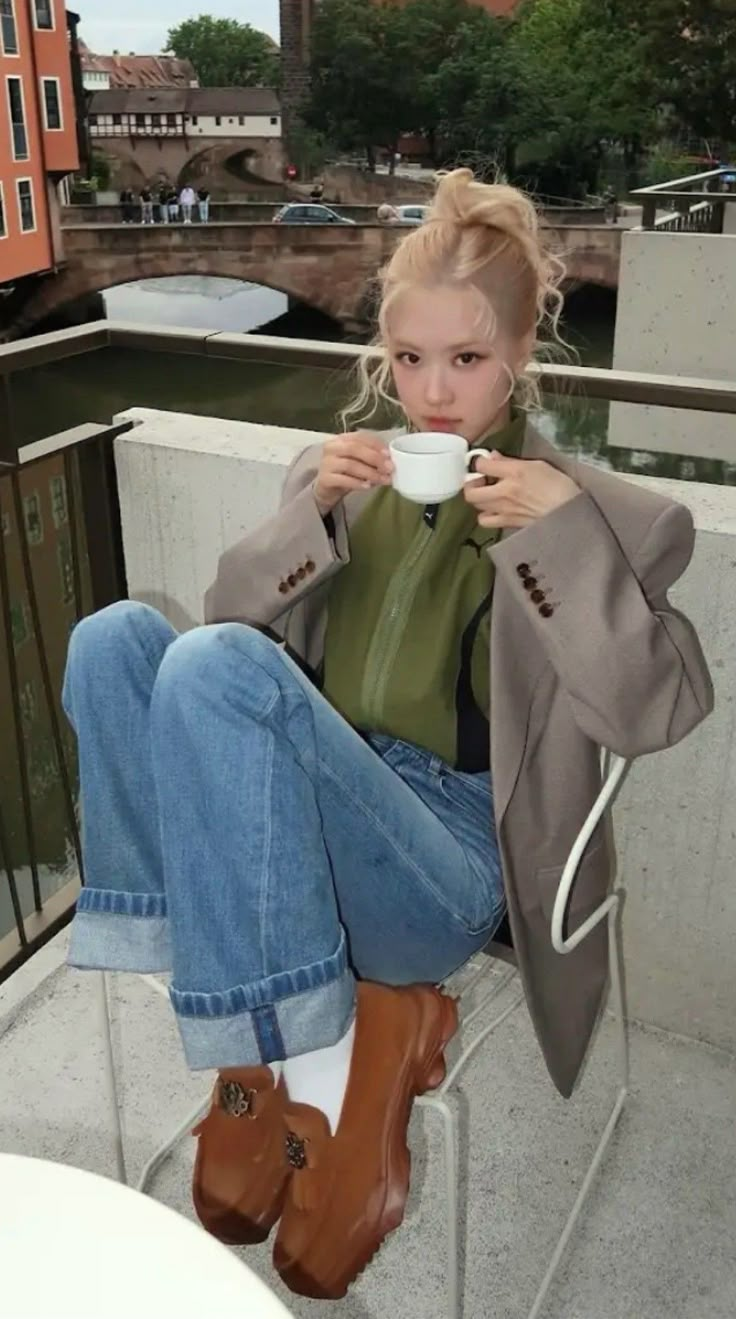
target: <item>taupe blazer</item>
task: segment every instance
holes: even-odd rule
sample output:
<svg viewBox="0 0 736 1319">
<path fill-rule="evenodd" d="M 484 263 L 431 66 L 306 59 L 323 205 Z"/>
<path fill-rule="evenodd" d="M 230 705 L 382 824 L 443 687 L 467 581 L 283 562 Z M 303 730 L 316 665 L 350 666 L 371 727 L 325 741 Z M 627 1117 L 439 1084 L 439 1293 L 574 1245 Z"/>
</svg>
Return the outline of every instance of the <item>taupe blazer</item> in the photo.
<svg viewBox="0 0 736 1319">
<path fill-rule="evenodd" d="M 552 1080 L 565 1096 L 572 1092 L 600 1009 L 607 978 L 607 925 L 604 921 L 569 956 L 556 955 L 549 940 L 552 907 L 562 867 L 600 788 L 599 747 L 631 758 L 676 744 L 713 709 L 710 674 L 691 622 L 669 604 L 666 593 L 688 566 L 694 543 L 693 521 L 686 507 L 556 451 L 528 425 L 522 456 L 545 461 L 569 474 L 582 489 L 576 498 L 528 527 L 507 532 L 489 551 L 496 570 L 491 628 L 491 760 L 496 828 L 501 852 L 511 930 L 529 1010 Z M 321 450 L 317 444 L 298 457 L 287 476 L 280 511 L 221 555 L 216 579 L 205 596 L 205 620 L 269 624 L 315 669 L 322 657 L 330 580 L 350 558 L 350 527 L 369 495 L 351 493 L 335 511 L 336 539 L 330 540 L 311 493 Z M 570 934 L 608 892 L 612 872 L 610 843 L 602 833 L 592 837 L 574 886 L 567 918 Z M 546 594 L 543 604 L 535 604 L 522 579 L 532 574 Z"/>
</svg>

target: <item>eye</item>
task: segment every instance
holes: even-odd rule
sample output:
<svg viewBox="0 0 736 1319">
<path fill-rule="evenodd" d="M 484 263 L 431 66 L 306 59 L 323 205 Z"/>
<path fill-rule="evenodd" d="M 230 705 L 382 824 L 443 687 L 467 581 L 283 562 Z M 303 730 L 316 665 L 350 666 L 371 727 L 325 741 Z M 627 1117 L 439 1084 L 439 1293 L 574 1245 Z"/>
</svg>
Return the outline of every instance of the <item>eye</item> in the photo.
<svg viewBox="0 0 736 1319">
<path fill-rule="evenodd" d="M 469 351 L 459 354 L 456 360 L 461 366 L 470 366 L 475 362 L 481 360 L 480 353 Z"/>
<path fill-rule="evenodd" d="M 414 366 L 418 364 L 420 360 L 419 355 L 415 353 L 406 351 L 396 354 L 395 359 L 396 361 L 409 366 Z"/>
</svg>

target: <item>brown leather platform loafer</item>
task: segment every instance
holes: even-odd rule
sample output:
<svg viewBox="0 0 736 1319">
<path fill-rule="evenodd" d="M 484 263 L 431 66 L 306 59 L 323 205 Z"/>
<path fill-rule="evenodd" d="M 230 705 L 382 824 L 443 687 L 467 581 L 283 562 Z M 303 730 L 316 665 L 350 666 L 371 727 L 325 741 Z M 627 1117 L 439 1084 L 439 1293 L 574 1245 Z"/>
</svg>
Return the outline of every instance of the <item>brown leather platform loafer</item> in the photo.
<svg viewBox="0 0 736 1319">
<path fill-rule="evenodd" d="M 332 1136 L 326 1116 L 315 1107 L 286 1102 L 287 1157 L 293 1170 L 274 1247 L 274 1264 L 290 1290 L 313 1298 L 334 1299 L 341 1298 L 387 1237 L 402 1222 L 409 1187 L 410 1159 L 406 1138 L 413 1097 L 439 1085 L 445 1076 L 444 1049 L 457 1027 L 457 1003 L 431 986 L 418 985 L 396 988 L 364 982 L 358 984 L 356 1031 L 348 1085 L 337 1131 Z"/>
<path fill-rule="evenodd" d="M 282 1211 L 287 1183 L 291 1170 L 284 1147 L 284 1117 L 286 1109 L 286 1093 L 282 1078 L 276 1087 L 270 1067 L 226 1069 L 217 1076 L 210 1112 L 192 1132 L 198 1139 L 192 1190 L 194 1207 L 203 1227 L 230 1246 L 254 1244 L 266 1239 Z"/>
</svg>

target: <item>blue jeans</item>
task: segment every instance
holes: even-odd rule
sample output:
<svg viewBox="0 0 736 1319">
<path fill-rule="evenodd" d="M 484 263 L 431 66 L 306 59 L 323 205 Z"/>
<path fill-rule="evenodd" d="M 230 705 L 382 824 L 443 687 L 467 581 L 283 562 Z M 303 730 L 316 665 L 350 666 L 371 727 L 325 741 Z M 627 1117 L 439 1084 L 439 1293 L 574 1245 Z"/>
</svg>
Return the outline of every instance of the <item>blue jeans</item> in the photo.
<svg viewBox="0 0 736 1319">
<path fill-rule="evenodd" d="M 425 750 L 385 737 L 362 738 L 328 703 L 284 651 L 261 633 L 237 622 L 203 626 L 180 635 L 154 608 L 126 600 L 81 621 L 71 635 L 62 700 L 78 739 L 85 881 L 72 927 L 69 960 L 74 967 L 173 973 L 170 993 L 190 1068 L 231 1067 L 274 1061 L 332 1044 L 344 1034 L 354 1016 L 355 976 L 392 984 L 440 981 L 485 944 L 504 913 L 503 885 L 493 826 L 490 776 L 459 773 Z"/>
</svg>

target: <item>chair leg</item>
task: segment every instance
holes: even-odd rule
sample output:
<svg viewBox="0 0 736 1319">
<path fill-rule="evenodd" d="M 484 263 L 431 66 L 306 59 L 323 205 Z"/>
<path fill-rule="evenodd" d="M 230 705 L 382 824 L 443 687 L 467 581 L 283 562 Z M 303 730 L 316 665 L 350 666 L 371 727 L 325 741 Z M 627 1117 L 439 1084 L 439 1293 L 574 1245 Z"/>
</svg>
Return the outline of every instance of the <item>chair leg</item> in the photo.
<svg viewBox="0 0 736 1319">
<path fill-rule="evenodd" d="M 108 974 L 103 971 L 98 974 L 98 997 L 101 1029 L 104 1053 L 104 1062 L 103 1071 L 105 1092 L 112 1121 L 117 1175 L 120 1182 L 127 1185 L 127 1174 L 125 1160 L 121 1113 L 115 1071 L 110 1016 Z"/>
<path fill-rule="evenodd" d="M 448 1257 L 447 1280 L 447 1319 L 460 1319 L 460 1269 L 458 1227 L 459 1193 L 458 1142 L 457 1118 L 444 1097 L 425 1095 L 417 1101 L 421 1105 L 432 1109 L 439 1114 L 442 1121 L 444 1142 L 446 1189 L 446 1216 Z"/>
<path fill-rule="evenodd" d="M 538 1319 L 543 1305 L 587 1196 L 622 1112 L 628 1094 L 628 1034 L 624 1007 L 620 969 L 620 949 L 617 912 L 615 907 L 609 914 L 608 920 L 609 934 L 609 954 L 611 974 L 611 989 L 617 1020 L 620 1071 L 619 1075 L 620 1083 L 611 1112 L 551 1259 L 527 1319 Z"/>
<path fill-rule="evenodd" d="M 147 1162 L 144 1167 L 136 1187 L 138 1191 L 145 1192 L 148 1182 L 164 1161 L 177 1145 L 191 1130 L 209 1109 L 211 1097 L 210 1091 L 205 1099 L 199 1101 L 197 1107 L 186 1117 L 175 1131 L 155 1152 Z"/>
</svg>

